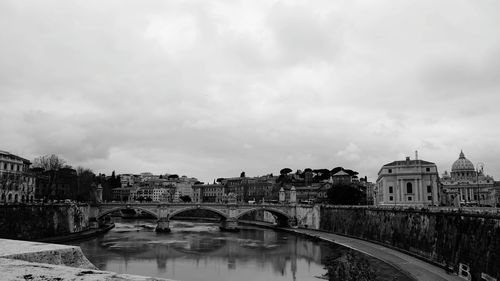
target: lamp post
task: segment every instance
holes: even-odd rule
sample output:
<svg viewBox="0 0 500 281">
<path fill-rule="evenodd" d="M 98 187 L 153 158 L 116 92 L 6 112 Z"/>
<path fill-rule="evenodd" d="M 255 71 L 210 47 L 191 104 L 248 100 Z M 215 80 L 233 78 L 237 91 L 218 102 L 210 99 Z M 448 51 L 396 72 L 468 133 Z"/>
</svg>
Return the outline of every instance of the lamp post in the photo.
<svg viewBox="0 0 500 281">
<path fill-rule="evenodd" d="M 477 192 L 478 206 L 481 207 L 480 195 L 480 191 L 478 179 L 479 174 L 480 170 L 482 173 L 484 165 L 484 164 L 480 162 L 476 164 L 476 180 Z"/>
</svg>

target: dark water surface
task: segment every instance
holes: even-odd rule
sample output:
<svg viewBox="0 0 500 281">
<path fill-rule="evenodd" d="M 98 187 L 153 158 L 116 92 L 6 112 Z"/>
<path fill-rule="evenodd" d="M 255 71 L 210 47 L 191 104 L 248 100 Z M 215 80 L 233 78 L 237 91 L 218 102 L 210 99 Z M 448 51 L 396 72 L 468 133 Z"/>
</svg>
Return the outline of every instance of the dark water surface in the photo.
<svg viewBox="0 0 500 281">
<path fill-rule="evenodd" d="M 352 251 L 340 246 L 332 246 L 325 243 L 315 242 L 287 233 L 253 227 L 243 226 L 239 233 L 220 232 L 218 223 L 211 223 L 180 221 L 170 221 L 172 232 L 167 234 L 155 233 L 156 220 L 115 220 L 116 227 L 104 235 L 92 240 L 75 242 L 70 244 L 80 246 L 89 260 L 101 270 L 165 278 L 184 281 L 207 281 L 228 280 L 247 281 L 270 280 L 319 280 L 327 271 L 322 263 L 326 256 L 335 266 L 345 270 L 345 265 L 338 265 L 346 261 L 352 262 Z M 377 270 L 378 279 L 383 280 L 388 276 L 394 277 L 397 272 L 391 267 L 372 260 L 368 260 L 363 263 L 373 265 Z M 345 257 L 348 251 L 350 259 Z"/>
</svg>

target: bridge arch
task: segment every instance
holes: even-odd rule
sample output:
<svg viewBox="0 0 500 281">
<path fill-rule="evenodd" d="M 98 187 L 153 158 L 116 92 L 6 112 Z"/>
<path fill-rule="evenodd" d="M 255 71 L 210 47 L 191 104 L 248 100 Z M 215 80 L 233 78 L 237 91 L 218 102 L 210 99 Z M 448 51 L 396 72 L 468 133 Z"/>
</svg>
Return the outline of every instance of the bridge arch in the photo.
<svg viewBox="0 0 500 281">
<path fill-rule="evenodd" d="M 197 206 L 191 206 L 175 210 L 169 214 L 169 219 L 181 213 L 192 210 L 206 210 L 219 215 L 225 219 L 227 219 L 229 218 L 228 214 L 227 214 L 220 210 L 206 206 L 201 206 L 195 205 Z"/>
<path fill-rule="evenodd" d="M 159 215 L 155 212 L 146 208 L 139 207 L 135 206 L 131 207 L 124 206 L 121 206 L 99 212 L 95 219 L 99 219 L 108 214 L 118 211 L 126 209 L 129 209 L 140 210 L 152 215 L 153 216 L 157 219 L 159 219 Z"/>
<path fill-rule="evenodd" d="M 294 224 L 295 219 L 285 212 L 281 210 L 269 207 L 261 206 L 257 207 L 246 210 L 243 212 L 237 215 L 236 219 L 238 219 L 243 216 L 250 213 L 258 211 L 266 211 L 272 214 L 276 218 L 278 225 L 284 226 L 288 226 L 292 224 Z"/>
</svg>

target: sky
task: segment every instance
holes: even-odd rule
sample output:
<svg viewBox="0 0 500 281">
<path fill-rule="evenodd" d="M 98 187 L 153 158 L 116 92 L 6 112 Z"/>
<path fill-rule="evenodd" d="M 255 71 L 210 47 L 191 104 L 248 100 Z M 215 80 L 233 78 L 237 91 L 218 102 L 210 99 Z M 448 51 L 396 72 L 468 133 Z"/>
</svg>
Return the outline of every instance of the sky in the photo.
<svg viewBox="0 0 500 281">
<path fill-rule="evenodd" d="M 500 2 L 495 0 L 315 1 L 232 0 L 136 1 L 119 0 L 53 1 L 30 1 L 2 0 L 0 5 L 0 149 L 31 160 L 40 155 L 56 154 L 73 166 L 83 166 L 97 173 L 129 173 L 180 174 L 210 182 L 219 177 L 235 177 L 245 170 L 247 177 L 275 173 L 286 167 L 296 170 L 342 167 L 352 169 L 374 182 L 381 165 L 410 156 L 436 163 L 440 173 L 449 170 L 461 151 L 475 164 L 483 163 L 485 172 L 500 181 L 500 31 Z"/>
</svg>

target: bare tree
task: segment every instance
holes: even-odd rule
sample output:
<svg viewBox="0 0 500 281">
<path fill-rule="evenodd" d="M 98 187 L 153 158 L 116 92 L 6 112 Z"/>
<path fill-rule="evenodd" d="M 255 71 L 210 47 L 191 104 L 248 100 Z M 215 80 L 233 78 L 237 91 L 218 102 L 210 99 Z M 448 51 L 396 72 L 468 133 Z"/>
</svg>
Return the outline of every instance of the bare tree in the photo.
<svg viewBox="0 0 500 281">
<path fill-rule="evenodd" d="M 57 171 L 66 166 L 66 161 L 58 156 L 54 154 L 50 155 L 46 155 L 35 158 L 33 162 L 33 168 L 40 168 L 44 169 L 47 173 L 49 177 L 48 185 L 49 191 L 49 199 L 53 199 L 55 196 L 55 186 L 57 175 Z"/>
<path fill-rule="evenodd" d="M 33 167 L 39 168 L 43 168 L 46 171 L 56 171 L 66 166 L 66 161 L 58 156 L 54 154 L 51 155 L 47 155 L 38 157 L 34 159 L 33 163 Z"/>
</svg>

